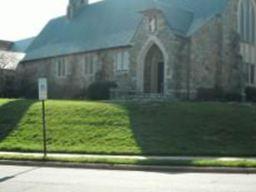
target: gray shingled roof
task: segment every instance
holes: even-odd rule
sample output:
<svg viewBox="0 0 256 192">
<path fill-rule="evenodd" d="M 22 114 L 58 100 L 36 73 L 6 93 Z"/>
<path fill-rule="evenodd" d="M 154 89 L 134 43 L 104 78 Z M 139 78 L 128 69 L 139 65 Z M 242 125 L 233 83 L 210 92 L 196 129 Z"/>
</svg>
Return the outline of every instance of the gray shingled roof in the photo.
<svg viewBox="0 0 256 192">
<path fill-rule="evenodd" d="M 10 51 L 24 53 L 26 52 L 28 48 L 32 43 L 35 38 L 33 37 L 31 38 L 29 38 L 13 42 L 13 44 Z"/>
<path fill-rule="evenodd" d="M 225 9 L 228 0 L 105 0 L 82 8 L 77 16 L 71 20 L 68 20 L 65 16 L 54 19 L 50 21 L 28 49 L 25 60 L 32 60 L 69 54 L 73 53 L 93 51 L 96 50 L 130 45 L 131 40 L 134 35 L 139 24 L 142 18 L 142 14 L 140 12 L 155 6 L 163 12 L 173 32 L 185 36 L 190 36 L 215 15 L 221 12 Z"/>
</svg>

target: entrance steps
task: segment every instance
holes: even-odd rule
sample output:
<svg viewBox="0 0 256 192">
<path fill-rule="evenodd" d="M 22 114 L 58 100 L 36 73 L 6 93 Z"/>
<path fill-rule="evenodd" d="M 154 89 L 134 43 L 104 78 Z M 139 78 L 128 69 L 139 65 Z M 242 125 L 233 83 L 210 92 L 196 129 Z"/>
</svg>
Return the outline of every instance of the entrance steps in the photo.
<svg viewBox="0 0 256 192">
<path fill-rule="evenodd" d="M 150 101 L 162 101 L 171 100 L 175 100 L 175 98 L 174 97 L 170 95 L 166 95 L 161 93 L 147 93 L 136 91 L 111 90 L 111 99 L 114 100 L 132 100 L 139 101 L 137 100 Z"/>
</svg>

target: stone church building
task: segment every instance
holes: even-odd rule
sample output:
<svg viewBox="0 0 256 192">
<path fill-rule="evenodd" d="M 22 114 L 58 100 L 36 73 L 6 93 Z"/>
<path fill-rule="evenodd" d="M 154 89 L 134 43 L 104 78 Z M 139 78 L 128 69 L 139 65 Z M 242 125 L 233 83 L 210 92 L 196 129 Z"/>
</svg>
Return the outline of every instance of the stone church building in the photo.
<svg viewBox="0 0 256 192">
<path fill-rule="evenodd" d="M 227 92 L 242 93 L 244 86 L 256 86 L 256 17 L 256 0 L 105 0 L 90 5 L 87 0 L 70 0 L 65 16 L 52 19 L 35 39 L 28 49 L 25 58 L 21 64 L 25 69 L 32 70 L 35 77 L 47 77 L 49 81 L 50 93 L 51 97 L 73 97 L 80 94 L 92 83 L 99 80 L 113 81 L 117 83 L 119 91 L 150 94 L 161 94 L 178 98 L 188 97 L 193 98 L 200 88 L 220 88 Z"/>
</svg>

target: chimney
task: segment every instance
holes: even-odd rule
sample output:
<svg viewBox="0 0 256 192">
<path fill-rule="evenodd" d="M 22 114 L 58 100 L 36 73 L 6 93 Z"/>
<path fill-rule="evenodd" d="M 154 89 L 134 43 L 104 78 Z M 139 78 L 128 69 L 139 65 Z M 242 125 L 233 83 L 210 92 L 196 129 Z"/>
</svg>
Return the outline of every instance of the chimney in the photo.
<svg viewBox="0 0 256 192">
<path fill-rule="evenodd" d="M 68 19 L 72 19 L 76 16 L 79 11 L 83 6 L 88 4 L 88 0 L 69 0 L 69 4 L 67 10 L 67 15 Z"/>
</svg>

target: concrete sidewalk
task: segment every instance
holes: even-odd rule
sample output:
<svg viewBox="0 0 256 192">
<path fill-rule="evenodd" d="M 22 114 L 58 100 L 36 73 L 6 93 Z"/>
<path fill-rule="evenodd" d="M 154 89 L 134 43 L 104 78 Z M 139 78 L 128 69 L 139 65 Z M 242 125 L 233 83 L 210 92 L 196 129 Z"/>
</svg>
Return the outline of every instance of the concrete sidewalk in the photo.
<svg viewBox="0 0 256 192">
<path fill-rule="evenodd" d="M 230 167 L 214 167 L 183 166 L 179 166 L 169 165 L 165 166 L 161 165 L 137 165 L 119 164 L 97 163 L 83 163 L 69 162 L 53 161 L 49 161 L 17 160 L 0 160 L 0 165 L 16 165 L 25 166 L 48 167 L 73 168 L 97 169 L 116 170 L 142 171 L 170 172 L 179 172 L 218 173 L 229 173 L 252 174 L 256 174 L 256 168 Z M 225 162 L 226 161 L 256 161 L 255 157 L 248 158 L 222 157 L 203 157 L 175 156 L 139 156 L 117 155 L 94 155 L 72 154 L 55 153 L 51 153 L 46 157 L 58 159 L 81 158 L 91 160 L 99 159 L 122 160 L 164 160 L 170 161 L 203 160 L 216 160 Z M 14 156 L 24 157 L 24 159 L 33 157 L 38 158 L 43 158 L 43 153 L 32 153 L 10 152 L 0 152 L 0 156 L 10 157 Z"/>
<path fill-rule="evenodd" d="M 164 160 L 177 161 L 182 160 L 180 161 L 191 160 L 208 160 L 229 161 L 256 161 L 256 157 L 250 157 L 246 158 L 240 157 L 214 157 L 198 156 L 194 157 L 190 156 L 142 156 L 122 155 L 101 155 L 81 154 L 75 154 L 55 153 L 50 153 L 46 156 L 52 158 L 76 158 L 97 159 L 115 159 L 136 160 Z M 43 157 L 43 153 L 32 153 L 12 152 L 0 152 L 0 156 L 8 155 L 8 156 L 37 157 Z"/>
</svg>

